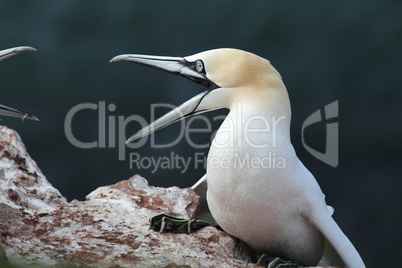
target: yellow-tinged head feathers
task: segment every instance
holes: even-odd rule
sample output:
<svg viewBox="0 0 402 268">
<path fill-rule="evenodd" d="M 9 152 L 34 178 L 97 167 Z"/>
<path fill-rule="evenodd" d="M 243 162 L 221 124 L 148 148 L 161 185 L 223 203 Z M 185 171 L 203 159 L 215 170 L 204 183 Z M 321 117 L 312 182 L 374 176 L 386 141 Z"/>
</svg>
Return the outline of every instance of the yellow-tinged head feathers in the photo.
<svg viewBox="0 0 402 268">
<path fill-rule="evenodd" d="M 220 86 L 225 88 L 248 87 L 256 87 L 258 88 L 275 84 L 279 82 L 282 83 L 280 74 L 276 70 L 269 61 L 252 53 L 236 49 L 226 48 L 220 48 L 203 52 L 190 56 L 184 58 L 190 62 L 202 59 L 205 65 L 206 76 Z"/>
</svg>

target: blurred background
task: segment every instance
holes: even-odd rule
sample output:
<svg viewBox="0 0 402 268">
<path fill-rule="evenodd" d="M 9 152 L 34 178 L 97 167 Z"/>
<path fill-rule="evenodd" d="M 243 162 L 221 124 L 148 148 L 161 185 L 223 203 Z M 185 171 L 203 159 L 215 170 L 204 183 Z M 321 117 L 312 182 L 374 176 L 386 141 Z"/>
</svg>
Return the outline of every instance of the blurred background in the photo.
<svg viewBox="0 0 402 268">
<path fill-rule="evenodd" d="M 130 168 L 129 154 L 134 152 L 143 157 L 169 156 L 173 153 L 193 160 L 195 152 L 206 156 L 208 149 L 195 149 L 184 140 L 172 148 L 152 149 L 149 139 L 140 149 L 117 149 L 118 119 L 139 114 L 149 123 L 151 116 L 151 104 L 160 103 L 180 104 L 205 89 L 188 80 L 131 63 L 109 63 L 110 59 L 118 54 L 133 53 L 174 56 L 186 56 L 212 48 L 231 47 L 252 52 L 270 60 L 281 74 L 288 89 L 292 105 L 292 141 L 301 160 L 314 174 L 326 195 L 327 202 L 335 208 L 334 218 L 356 247 L 369 267 L 398 267 L 402 244 L 401 188 L 402 184 L 402 123 L 401 53 L 402 43 L 402 2 L 394 1 L 302 2 L 287 2 L 203 1 L 198 4 L 188 1 L 81 1 L 74 0 L 44 1 L 9 1 L 0 2 L 0 49 L 26 45 L 36 47 L 38 51 L 19 55 L 0 64 L 0 103 L 29 112 L 39 117 L 40 122 L 3 117 L 0 123 L 15 129 L 21 136 L 29 153 L 52 184 L 70 201 L 74 199 L 85 200 L 85 196 L 98 187 L 116 183 L 138 173 L 147 179 L 151 185 L 189 187 L 206 172 L 192 161 L 188 170 L 160 169 L 153 173 L 151 169 Z M 307 152 L 301 142 L 301 125 L 309 115 L 335 100 L 339 100 L 339 118 L 331 121 L 339 122 L 339 167 L 333 168 L 319 161 Z M 116 110 L 106 110 L 106 139 L 105 148 L 82 149 L 75 146 L 67 139 L 64 128 L 66 115 L 75 105 L 88 103 L 99 105 L 115 104 Z M 77 140 L 84 142 L 99 141 L 99 110 L 84 109 L 78 112 L 72 121 L 72 131 Z M 325 121 L 305 129 L 306 142 L 312 147 L 324 152 L 325 138 Z M 155 142 L 160 143 L 172 141 L 179 135 L 180 125 L 175 124 L 155 133 Z M 192 141 L 199 143 L 209 143 L 211 134 L 192 134 Z M 130 136 L 141 127 L 133 122 L 126 125 L 124 136 Z M 221 110 L 207 115 L 210 119 L 228 112 Z M 205 123 L 198 121 L 190 126 L 205 128 Z M 213 125 L 214 132 L 222 121 L 218 120 Z M 169 110 L 158 109 L 157 117 Z M 116 120 L 116 126 L 110 123 L 109 118 Z M 119 160 L 119 152 L 123 154 L 125 160 Z M 115 144 L 108 142 L 114 137 Z"/>
</svg>

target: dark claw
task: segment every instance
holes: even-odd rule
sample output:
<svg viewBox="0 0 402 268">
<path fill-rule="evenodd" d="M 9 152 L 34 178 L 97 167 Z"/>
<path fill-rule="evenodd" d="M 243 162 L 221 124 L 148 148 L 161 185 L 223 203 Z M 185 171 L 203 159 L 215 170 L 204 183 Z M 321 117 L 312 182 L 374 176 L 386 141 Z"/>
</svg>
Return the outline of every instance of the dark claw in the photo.
<svg viewBox="0 0 402 268">
<path fill-rule="evenodd" d="M 162 213 L 155 216 L 150 219 L 150 227 L 155 231 L 165 232 L 178 233 L 186 233 L 188 234 L 202 228 L 206 226 L 213 226 L 218 227 L 217 223 L 211 223 L 206 221 L 200 220 L 189 220 L 175 217 L 168 215 Z"/>
</svg>

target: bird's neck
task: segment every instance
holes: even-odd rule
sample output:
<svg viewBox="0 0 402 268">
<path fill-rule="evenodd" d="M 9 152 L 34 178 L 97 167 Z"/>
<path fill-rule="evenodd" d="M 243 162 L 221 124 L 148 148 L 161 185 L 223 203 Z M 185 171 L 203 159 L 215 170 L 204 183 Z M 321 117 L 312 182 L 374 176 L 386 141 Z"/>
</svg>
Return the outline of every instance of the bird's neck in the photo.
<svg viewBox="0 0 402 268">
<path fill-rule="evenodd" d="M 267 148 L 272 148 L 280 151 L 282 146 L 288 148 L 290 143 L 290 127 L 291 113 L 289 99 L 287 94 L 278 94 L 274 92 L 270 94 L 259 94 L 254 92 L 254 94 L 248 94 L 232 100 L 229 113 L 217 133 L 213 145 L 224 148 L 226 144 L 227 147 L 250 148 L 244 151 L 252 151 Z"/>
<path fill-rule="evenodd" d="M 230 112 L 228 116 L 232 117 L 238 126 L 246 130 L 259 129 L 269 129 L 272 135 L 277 134 L 286 139 L 290 139 L 290 133 L 291 111 L 289 98 L 285 87 L 284 86 L 278 90 L 255 91 L 251 94 L 246 94 L 233 102 L 230 108 Z M 272 132 L 276 130 L 276 134 Z"/>
</svg>

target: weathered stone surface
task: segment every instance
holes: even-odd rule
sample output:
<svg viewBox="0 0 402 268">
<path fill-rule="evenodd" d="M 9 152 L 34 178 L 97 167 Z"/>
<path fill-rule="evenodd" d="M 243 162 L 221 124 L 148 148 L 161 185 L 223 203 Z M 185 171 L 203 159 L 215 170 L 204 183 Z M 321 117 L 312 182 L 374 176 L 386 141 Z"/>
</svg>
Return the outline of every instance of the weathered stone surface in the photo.
<svg viewBox="0 0 402 268">
<path fill-rule="evenodd" d="M 48 182 L 36 164 L 27 153 L 24 145 L 16 132 L 4 126 L 0 126 L 0 203 L 9 205 L 11 208 L 18 209 L 24 208 L 25 213 L 33 214 L 38 213 L 47 213 L 54 210 L 56 204 L 62 204 L 67 203 L 65 198 Z"/>
</svg>

